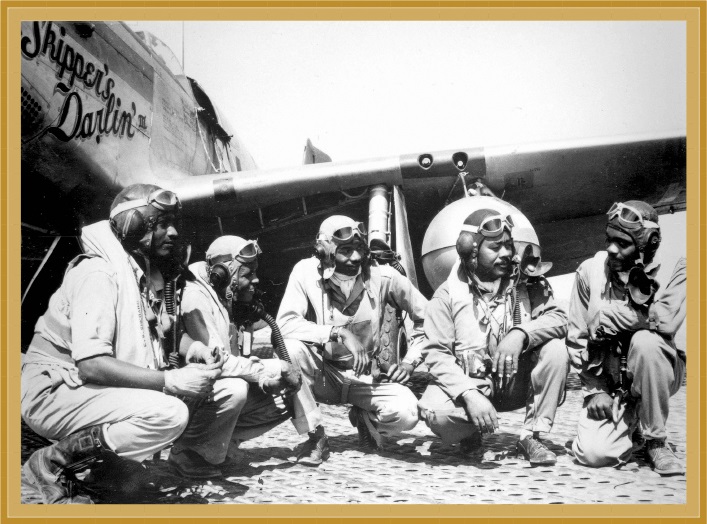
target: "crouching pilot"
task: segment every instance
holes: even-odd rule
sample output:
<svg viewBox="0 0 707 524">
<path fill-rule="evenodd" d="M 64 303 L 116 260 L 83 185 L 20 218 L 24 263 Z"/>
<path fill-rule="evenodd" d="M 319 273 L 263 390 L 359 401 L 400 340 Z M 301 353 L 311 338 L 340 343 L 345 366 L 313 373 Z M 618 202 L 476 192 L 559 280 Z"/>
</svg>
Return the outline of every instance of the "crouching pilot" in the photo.
<svg viewBox="0 0 707 524">
<path fill-rule="evenodd" d="M 311 386 L 318 401 L 338 405 L 352 404 L 348 419 L 359 431 L 359 441 L 362 446 L 375 449 L 382 446 L 384 437 L 390 437 L 413 428 L 418 420 L 415 395 L 404 384 L 415 366 L 421 361 L 419 351 L 426 300 L 407 278 L 388 266 L 379 266 L 370 260 L 365 230 L 362 224 L 345 216 L 335 215 L 323 221 L 316 239 L 317 256 L 298 262 L 291 273 L 277 318 L 290 354 L 302 370 L 304 382 Z M 386 303 L 406 311 L 416 325 L 411 346 L 402 363 L 392 366 L 387 372 L 389 382 L 374 382 L 369 372 L 370 362 L 378 353 Z M 319 463 L 330 455 L 324 427 L 318 426 L 300 453 L 300 461 Z"/>
<path fill-rule="evenodd" d="M 92 503 L 91 498 L 75 492 L 75 472 L 92 468 L 85 485 L 92 489 L 113 492 L 131 487 L 133 495 L 144 490 L 148 478 L 141 462 L 171 444 L 187 427 L 189 415 L 186 403 L 174 396 L 202 398 L 209 395 L 221 369 L 221 363 L 192 364 L 181 369 L 168 370 L 161 334 L 170 329 L 162 300 L 164 281 L 173 276 L 178 247 L 180 204 L 175 194 L 152 185 L 136 184 L 121 191 L 111 204 L 110 219 L 82 228 L 81 241 L 85 253 L 71 261 L 60 287 L 51 297 L 47 311 L 37 322 L 34 337 L 23 362 L 21 411 L 23 419 L 32 430 L 56 443 L 36 451 L 23 466 L 23 481 L 26 487 L 39 494 L 44 503 Z"/>
<path fill-rule="evenodd" d="M 254 299 L 260 250 L 257 243 L 237 236 L 223 236 L 216 239 L 207 250 L 205 261 L 191 264 L 182 303 L 185 332 L 179 349 L 187 362 L 212 362 L 223 349 L 225 358 L 221 376 L 215 383 L 213 397 L 210 402 L 199 404 L 186 431 L 174 444 L 169 459 L 170 464 L 182 475 L 193 478 L 207 478 L 221 475 L 229 463 L 229 447 L 233 453 L 239 442 L 259 436 L 292 416 L 294 425 L 300 434 L 312 431 L 321 423 L 321 413 L 307 384 L 301 385 L 300 371 L 285 360 L 248 358 L 251 353 L 256 307 L 248 308 Z M 285 401 L 275 401 L 274 395 L 290 397 Z"/>
<path fill-rule="evenodd" d="M 535 465 L 554 465 L 557 457 L 539 438 L 540 433 L 550 431 L 564 390 L 569 363 L 568 355 L 563 340 L 566 334 L 566 314 L 555 304 L 549 283 L 542 277 L 527 279 L 514 272 L 514 248 L 511 218 L 489 209 L 480 209 L 468 216 L 463 225 L 456 246 L 460 259 L 453 267 L 448 279 L 436 291 L 426 310 L 424 326 L 426 340 L 422 354 L 433 378 L 419 402 L 421 417 L 434 433 L 449 443 L 461 442 L 461 452 L 475 455 L 483 451 L 481 433 L 492 433 L 498 428 L 497 413 L 526 406 L 526 416 L 517 445 L 518 453 Z"/>
</svg>

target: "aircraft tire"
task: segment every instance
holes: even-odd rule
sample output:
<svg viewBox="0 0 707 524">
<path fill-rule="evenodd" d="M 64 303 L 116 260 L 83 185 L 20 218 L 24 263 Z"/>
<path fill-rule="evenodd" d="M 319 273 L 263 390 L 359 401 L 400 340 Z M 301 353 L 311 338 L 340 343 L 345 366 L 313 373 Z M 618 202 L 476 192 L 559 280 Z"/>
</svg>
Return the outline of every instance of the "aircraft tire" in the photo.
<svg viewBox="0 0 707 524">
<path fill-rule="evenodd" d="M 407 335 L 404 325 L 398 322 L 395 308 L 391 307 L 390 305 L 386 305 L 383 322 L 380 328 L 380 350 L 379 359 L 390 365 L 399 363 L 404 357 L 407 351 Z"/>
</svg>

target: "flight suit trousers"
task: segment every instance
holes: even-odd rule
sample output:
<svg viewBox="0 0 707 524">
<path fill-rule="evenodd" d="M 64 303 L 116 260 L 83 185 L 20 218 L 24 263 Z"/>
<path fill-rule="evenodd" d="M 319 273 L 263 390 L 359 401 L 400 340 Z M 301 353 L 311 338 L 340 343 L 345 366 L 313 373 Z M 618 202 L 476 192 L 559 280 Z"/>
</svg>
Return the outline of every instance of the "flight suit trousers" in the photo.
<svg viewBox="0 0 707 524">
<path fill-rule="evenodd" d="M 207 401 L 194 399 L 187 400 L 190 411 L 190 420 L 187 428 L 175 444 L 176 449 L 191 449 L 213 464 L 219 464 L 224 461 L 233 440 L 236 447 L 239 441 L 251 439 L 261 435 L 290 418 L 283 400 L 262 392 L 256 384 L 249 383 L 241 378 L 227 377 L 215 381 L 213 398 Z M 294 413 L 293 424 L 300 434 L 312 431 L 321 423 L 321 413 L 310 389 L 304 384 L 293 397 L 291 402 Z M 280 376 L 280 361 L 276 359 L 263 359 L 261 362 L 270 376 Z M 224 367 L 224 375 L 229 370 Z"/>
<path fill-rule="evenodd" d="M 491 399 L 492 403 L 497 411 L 507 411 L 526 406 L 526 414 L 523 429 L 536 432 L 549 432 L 553 424 L 556 411 L 564 393 L 569 366 L 569 357 L 564 342 L 558 339 L 552 339 L 531 351 L 522 354 L 519 360 L 519 369 L 506 387 L 498 390 L 489 376 L 486 387 L 479 388 L 482 393 Z M 469 421 L 465 408 L 454 401 L 438 385 L 430 383 L 419 402 L 420 416 L 432 431 L 446 443 L 456 443 L 474 434 L 478 429 Z"/>
<path fill-rule="evenodd" d="M 416 398 L 410 389 L 398 383 L 374 383 L 370 375 L 355 376 L 353 370 L 340 370 L 319 354 L 316 345 L 309 345 L 294 339 L 285 339 L 287 350 L 293 362 L 297 362 L 302 372 L 303 378 L 310 386 L 317 401 L 332 405 L 351 404 L 365 410 L 374 428 L 384 437 L 391 437 L 414 428 L 418 420 Z"/>
<path fill-rule="evenodd" d="M 658 334 L 647 330 L 641 330 L 634 334 L 630 342 L 627 363 L 629 375 L 634 376 L 630 391 L 635 401 L 627 407 L 624 403 L 620 409 L 618 423 L 614 424 L 610 419 L 595 420 L 588 418 L 587 405 L 589 398 L 585 400 L 578 422 L 577 433 L 572 449 L 577 460 L 581 464 L 594 467 L 609 466 L 619 466 L 626 463 L 630 459 L 632 450 L 632 434 L 639 423 L 646 439 L 666 439 L 666 424 L 669 412 L 669 398 L 680 389 L 685 369 L 685 363 L 678 355 L 674 346 Z"/>
<path fill-rule="evenodd" d="M 103 427 L 103 435 L 110 448 L 120 456 L 137 461 L 141 461 L 152 456 L 166 447 L 181 435 L 188 423 L 188 408 L 181 400 L 154 390 L 108 387 L 89 384 L 71 388 L 62 378 L 63 364 L 31 363 L 23 365 L 21 384 L 21 417 L 33 431 L 48 439 L 58 441 L 82 429 L 99 425 Z"/>
</svg>

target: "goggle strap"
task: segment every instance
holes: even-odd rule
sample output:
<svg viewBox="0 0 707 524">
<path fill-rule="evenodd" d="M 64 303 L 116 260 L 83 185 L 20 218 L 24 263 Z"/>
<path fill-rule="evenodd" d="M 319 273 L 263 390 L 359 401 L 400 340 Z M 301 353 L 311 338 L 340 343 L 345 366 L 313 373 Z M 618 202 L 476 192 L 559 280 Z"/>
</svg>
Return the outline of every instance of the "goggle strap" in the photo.
<svg viewBox="0 0 707 524">
<path fill-rule="evenodd" d="M 131 200 L 118 204 L 110 213 L 110 219 L 112 219 L 119 214 L 128 210 L 148 205 L 145 200 Z"/>
<path fill-rule="evenodd" d="M 475 234 L 479 232 L 486 223 L 495 220 L 500 220 L 503 226 L 497 231 L 502 231 L 504 227 L 508 226 L 509 230 L 514 227 L 514 225 L 511 219 L 510 214 L 505 218 L 500 215 L 491 215 L 482 221 L 481 226 L 477 226 L 466 224 L 462 224 L 461 231 L 471 232 Z"/>
<path fill-rule="evenodd" d="M 464 231 L 476 234 L 479 230 L 478 226 L 469 225 L 464 223 L 461 227 L 461 231 Z"/>
<path fill-rule="evenodd" d="M 120 203 L 110 212 L 110 218 L 113 218 L 122 212 L 144 206 L 151 205 L 161 211 L 169 211 L 175 208 L 181 209 L 181 203 L 175 193 L 164 189 L 159 189 L 154 191 L 144 200 L 132 200 Z M 156 197 L 164 193 L 170 195 L 169 203 L 160 202 Z"/>
</svg>

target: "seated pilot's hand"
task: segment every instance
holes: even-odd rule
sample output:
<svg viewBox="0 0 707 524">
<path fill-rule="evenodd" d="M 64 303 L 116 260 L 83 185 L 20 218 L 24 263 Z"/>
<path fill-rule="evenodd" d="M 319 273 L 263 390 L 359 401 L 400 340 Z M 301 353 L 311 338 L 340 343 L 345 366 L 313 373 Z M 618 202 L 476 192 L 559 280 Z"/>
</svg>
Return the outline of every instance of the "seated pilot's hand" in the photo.
<svg viewBox="0 0 707 524">
<path fill-rule="evenodd" d="M 371 359 L 363 346 L 353 333 L 343 327 L 339 332 L 343 344 L 353 356 L 353 369 L 356 376 L 360 376 L 367 368 Z"/>
<path fill-rule="evenodd" d="M 300 388 L 302 384 L 302 376 L 298 368 L 285 361 L 280 361 L 281 372 L 279 377 L 269 377 L 263 380 L 261 384 L 262 391 L 272 395 L 277 395 L 290 396 L 296 393 Z"/>
<path fill-rule="evenodd" d="M 413 369 L 412 365 L 406 363 L 392 364 L 386 373 L 387 379 L 380 380 L 383 382 L 394 382 L 402 384 L 406 384 L 410 379 Z"/>
<path fill-rule="evenodd" d="M 165 383 L 164 387 L 165 391 L 171 394 L 197 398 L 205 398 L 209 396 L 213 393 L 213 384 L 219 377 L 221 373 L 222 362 L 210 364 L 190 364 L 183 368 L 168 370 L 164 371 L 164 377 Z"/>
<path fill-rule="evenodd" d="M 211 348 L 199 341 L 194 341 L 189 348 L 186 355 L 186 362 L 191 363 L 212 364 L 221 361 L 225 356 L 222 348 L 216 347 Z"/>
<path fill-rule="evenodd" d="M 286 397 L 295 394 L 301 388 L 302 382 L 302 376 L 299 368 L 285 361 L 281 361 L 281 377 L 284 388 L 283 393 Z"/>
<path fill-rule="evenodd" d="M 467 390 L 461 397 L 470 422 L 482 433 L 493 433 L 498 427 L 497 413 L 490 400 L 477 390 Z"/>
<path fill-rule="evenodd" d="M 495 353 L 492 358 L 492 373 L 497 373 L 499 378 L 509 378 L 518 371 L 518 364 L 519 358 L 525 346 L 527 335 L 519 329 L 511 329 L 500 342 Z"/>
<path fill-rule="evenodd" d="M 600 392 L 590 397 L 586 404 L 588 415 L 590 419 L 596 420 L 613 419 L 612 410 L 614 402 L 613 398 L 608 393 Z"/>
</svg>

